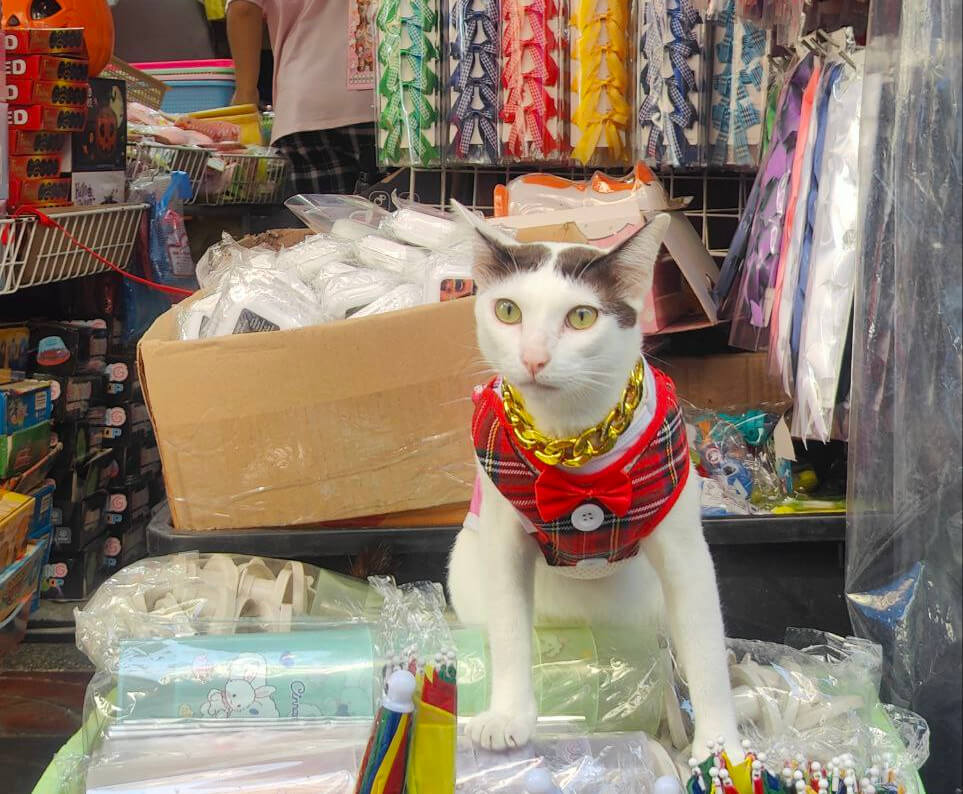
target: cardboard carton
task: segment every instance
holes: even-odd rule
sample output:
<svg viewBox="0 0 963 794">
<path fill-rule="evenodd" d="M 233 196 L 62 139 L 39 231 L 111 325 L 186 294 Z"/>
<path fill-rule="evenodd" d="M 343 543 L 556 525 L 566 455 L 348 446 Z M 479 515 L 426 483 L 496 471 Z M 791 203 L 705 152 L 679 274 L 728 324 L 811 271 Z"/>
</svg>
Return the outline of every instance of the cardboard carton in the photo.
<svg viewBox="0 0 963 794">
<path fill-rule="evenodd" d="M 240 335 L 186 342 L 177 340 L 173 311 L 165 314 L 148 330 L 137 348 L 140 379 L 156 433 L 174 525 L 180 529 L 202 530 L 294 525 L 427 507 L 461 501 L 470 495 L 473 468 L 469 429 L 472 387 L 487 377 L 476 349 L 472 298 L 296 330 Z"/>
</svg>

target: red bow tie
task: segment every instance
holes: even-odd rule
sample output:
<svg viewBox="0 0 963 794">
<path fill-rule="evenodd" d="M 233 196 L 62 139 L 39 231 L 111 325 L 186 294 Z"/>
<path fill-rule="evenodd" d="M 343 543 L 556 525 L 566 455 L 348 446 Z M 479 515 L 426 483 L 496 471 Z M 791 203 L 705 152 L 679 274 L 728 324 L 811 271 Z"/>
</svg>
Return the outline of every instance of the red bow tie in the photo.
<svg viewBox="0 0 963 794">
<path fill-rule="evenodd" d="M 623 517 L 632 505 L 632 484 L 628 475 L 622 470 L 600 472 L 598 476 L 569 477 L 553 466 L 542 471 L 535 483 L 535 493 L 536 505 L 540 515 L 544 521 L 553 521 L 571 514 L 573 510 L 588 501 L 594 501 L 600 503 L 616 516 Z"/>
</svg>

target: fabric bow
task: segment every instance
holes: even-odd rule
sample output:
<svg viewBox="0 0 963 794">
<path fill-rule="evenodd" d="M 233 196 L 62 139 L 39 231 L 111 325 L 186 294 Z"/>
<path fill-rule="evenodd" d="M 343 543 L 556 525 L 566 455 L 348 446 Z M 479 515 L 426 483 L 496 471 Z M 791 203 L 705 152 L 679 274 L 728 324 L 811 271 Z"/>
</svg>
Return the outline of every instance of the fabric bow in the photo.
<svg viewBox="0 0 963 794">
<path fill-rule="evenodd" d="M 606 471 L 603 476 L 591 476 L 577 477 L 566 476 L 554 466 L 543 470 L 535 481 L 535 493 L 536 505 L 540 515 L 544 521 L 549 522 L 568 516 L 579 506 L 590 501 L 598 502 L 618 517 L 624 517 L 631 507 L 632 501 L 632 484 L 628 475 L 622 470 L 611 472 Z"/>
</svg>

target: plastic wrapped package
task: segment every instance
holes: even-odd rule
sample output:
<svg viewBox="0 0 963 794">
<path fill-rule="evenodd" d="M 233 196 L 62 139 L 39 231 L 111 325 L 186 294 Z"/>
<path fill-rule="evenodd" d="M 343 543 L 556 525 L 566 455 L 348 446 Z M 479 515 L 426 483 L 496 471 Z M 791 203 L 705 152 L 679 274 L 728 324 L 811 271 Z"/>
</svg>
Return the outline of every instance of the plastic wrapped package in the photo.
<svg viewBox="0 0 963 794">
<path fill-rule="evenodd" d="M 766 31 L 735 15 L 735 0 L 721 0 L 714 9 L 715 15 L 708 29 L 707 38 L 711 45 L 712 74 L 707 127 L 707 160 L 711 166 L 753 167 L 757 165 L 761 151 L 764 109 L 769 70 Z"/>
<path fill-rule="evenodd" d="M 631 0 L 573 0 L 568 30 L 571 78 L 569 142 L 573 160 L 580 165 L 594 167 L 628 165 L 632 160 L 632 141 L 633 115 L 631 102 L 634 67 L 633 5 Z"/>
<path fill-rule="evenodd" d="M 133 181 L 131 185 L 132 200 L 146 202 L 149 206 L 149 234 L 148 247 L 151 270 L 154 279 L 162 284 L 190 289 L 194 287 L 195 266 L 190 247 L 183 215 L 183 204 L 193 196 L 190 181 L 186 173 L 179 170 L 163 174 L 155 173 L 145 175 Z"/>
<path fill-rule="evenodd" d="M 850 323 L 856 277 L 858 194 L 858 160 L 860 107 L 863 88 L 862 72 L 850 69 L 835 83 L 827 109 L 825 139 L 819 177 L 819 205 L 814 225 L 796 379 L 796 397 L 792 428 L 795 436 L 829 441 L 833 428 L 833 418 Z M 860 70 L 862 66 L 861 52 L 853 56 Z"/>
<path fill-rule="evenodd" d="M 334 264 L 345 264 L 353 260 L 353 248 L 348 242 L 325 235 L 318 234 L 307 237 L 302 242 L 278 252 L 276 265 L 279 269 L 293 271 L 305 284 L 314 281 L 326 266 Z"/>
<path fill-rule="evenodd" d="M 472 275 L 473 254 L 470 241 L 456 244 L 449 252 L 433 253 L 427 260 L 422 303 L 440 302 L 469 296 L 475 293 L 475 285 Z"/>
<path fill-rule="evenodd" d="M 961 402 L 963 290 L 961 283 L 963 189 L 961 185 L 961 50 L 963 10 L 960 0 L 885 0 L 870 7 L 859 155 L 859 224 L 849 444 L 846 592 L 855 631 L 882 644 L 884 653 L 883 690 L 885 700 L 921 713 L 932 730 L 932 754 L 921 774 L 931 793 L 961 789 L 961 668 L 963 664 L 961 594 L 963 489 L 960 460 L 963 437 Z"/>
<path fill-rule="evenodd" d="M 655 2 L 648 0 L 642 3 L 638 15 L 638 60 L 635 79 L 637 103 L 636 117 L 636 155 L 650 164 L 678 166 L 698 166 L 704 159 L 704 143 L 702 134 L 705 27 L 701 16 L 691 0 L 677 0 L 673 2 Z"/>
<path fill-rule="evenodd" d="M 379 225 L 389 214 L 386 210 L 366 199 L 356 196 L 347 196 L 335 194 L 299 194 L 285 200 L 285 206 L 313 231 L 320 234 L 334 233 L 334 227 L 340 221 L 349 221 L 355 224 L 367 227 L 366 234 L 375 232 Z"/>
<path fill-rule="evenodd" d="M 758 172 L 750 199 L 755 202 L 747 205 L 743 219 L 749 218 L 750 225 L 746 238 L 733 241 L 737 258 L 744 249 L 745 256 L 733 305 L 730 344 L 748 350 L 757 350 L 768 341 L 768 329 L 776 266 L 779 256 L 793 163 L 803 109 L 803 99 L 813 74 L 815 59 L 811 53 L 798 61 L 787 77 L 780 95 L 778 112 L 770 145 Z"/>
<path fill-rule="evenodd" d="M 219 293 L 215 292 L 179 307 L 177 312 L 178 338 L 182 340 L 188 340 L 199 339 L 203 337 L 220 298 Z"/>
<path fill-rule="evenodd" d="M 273 253 L 269 248 L 262 246 L 251 248 L 243 246 L 227 233 L 223 233 L 221 241 L 210 246 L 198 260 L 195 271 L 200 289 L 215 289 L 223 274 L 235 268 L 244 266 L 254 255 L 259 253 L 267 255 Z"/>
<path fill-rule="evenodd" d="M 443 141 L 442 126 L 440 116 L 440 13 L 434 0 L 385 0 L 379 3 L 375 19 L 375 39 L 377 48 L 375 98 L 378 161 L 383 166 L 429 166 L 439 164 Z"/>
<path fill-rule="evenodd" d="M 500 159 L 499 122 L 499 13 L 497 0 L 447 0 L 449 55 L 447 59 L 448 111 L 446 162 L 496 165 Z"/>
<path fill-rule="evenodd" d="M 471 229 L 457 220 L 455 215 L 429 206 L 406 201 L 393 193 L 392 200 L 398 208 L 394 213 L 382 220 L 379 226 L 380 230 L 401 242 L 435 251 L 444 251 L 461 241 L 470 239 Z"/>
<path fill-rule="evenodd" d="M 371 268 L 358 268 L 352 272 L 332 276 L 319 281 L 316 285 L 322 316 L 325 322 L 344 319 L 373 302 L 405 281 L 398 274 L 385 270 L 378 270 Z"/>
<path fill-rule="evenodd" d="M 217 729 L 174 723 L 168 726 L 149 726 L 135 732 L 122 725 L 112 730 L 101 747 L 91 759 L 86 778 L 87 794 L 158 794 L 175 790 L 192 794 L 219 794 L 227 784 L 242 794 L 267 794 L 283 790 L 292 794 L 354 794 L 355 775 L 365 747 L 366 724 L 348 721 L 314 721 L 290 726 L 281 723 L 260 722 L 256 729 L 242 723 Z M 480 752 L 462 735 L 458 743 L 456 792 L 467 794 L 524 794 L 533 790 L 525 784 L 533 769 L 543 769 L 569 794 L 603 794 L 606 790 L 623 794 L 650 794 L 655 776 L 643 734 L 612 734 L 585 737 L 577 724 L 562 724 L 538 735 L 531 746 L 508 754 Z"/>
<path fill-rule="evenodd" d="M 211 338 L 230 334 L 251 333 L 299 328 L 319 324 L 323 319 L 322 310 L 313 291 L 295 276 L 268 266 L 232 270 L 222 279 L 218 291 L 219 298 L 202 333 L 202 338 Z"/>
<path fill-rule="evenodd" d="M 557 210 L 634 201 L 642 212 L 663 210 L 674 205 L 660 181 L 644 163 L 637 163 L 632 172 L 623 178 L 614 178 L 602 172 L 595 172 L 586 180 L 572 180 L 549 174 L 524 174 L 514 178 L 507 185 L 495 187 L 496 216 L 532 214 Z M 677 206 L 682 207 L 688 202 L 682 199 Z"/>
<path fill-rule="evenodd" d="M 553 0 L 505 0 L 501 4 L 501 130 L 502 158 L 511 161 L 556 162 L 566 160 L 565 132 L 566 85 L 564 72 L 566 23 L 564 3 Z"/>
<path fill-rule="evenodd" d="M 351 315 L 353 317 L 363 317 L 415 307 L 422 304 L 424 297 L 424 286 L 420 284 L 410 284 L 406 283 L 394 287 L 361 309 Z"/>
<path fill-rule="evenodd" d="M 357 242 L 355 249 L 358 262 L 367 267 L 392 272 L 409 281 L 422 283 L 425 275 L 425 264 L 429 253 L 425 249 L 387 239 L 378 235 L 368 235 Z"/>
<path fill-rule="evenodd" d="M 793 494 L 790 462 L 777 456 L 773 431 L 788 406 L 773 406 L 747 410 L 729 409 L 718 411 L 703 409 L 687 404 L 684 408 L 691 456 L 698 472 L 703 478 L 703 515 L 745 515 L 760 512 L 767 512 L 784 503 Z"/>
</svg>

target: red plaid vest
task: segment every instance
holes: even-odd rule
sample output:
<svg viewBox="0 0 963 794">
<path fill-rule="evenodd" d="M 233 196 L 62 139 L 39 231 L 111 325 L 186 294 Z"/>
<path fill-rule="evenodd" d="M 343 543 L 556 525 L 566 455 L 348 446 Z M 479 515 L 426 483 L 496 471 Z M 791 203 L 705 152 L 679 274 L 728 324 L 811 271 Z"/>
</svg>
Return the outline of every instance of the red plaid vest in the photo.
<svg viewBox="0 0 963 794">
<path fill-rule="evenodd" d="M 552 566 L 573 567 L 592 559 L 597 570 L 599 561 L 612 563 L 636 556 L 640 541 L 651 533 L 675 503 L 688 477 L 690 462 L 685 429 L 673 382 L 664 373 L 652 368 L 656 390 L 656 405 L 652 422 L 639 438 L 606 468 L 591 474 L 578 474 L 578 470 L 545 465 L 519 446 L 506 419 L 496 379 L 476 394 L 471 434 L 480 466 L 502 495 L 516 508 L 537 541 L 546 560 Z"/>
</svg>

